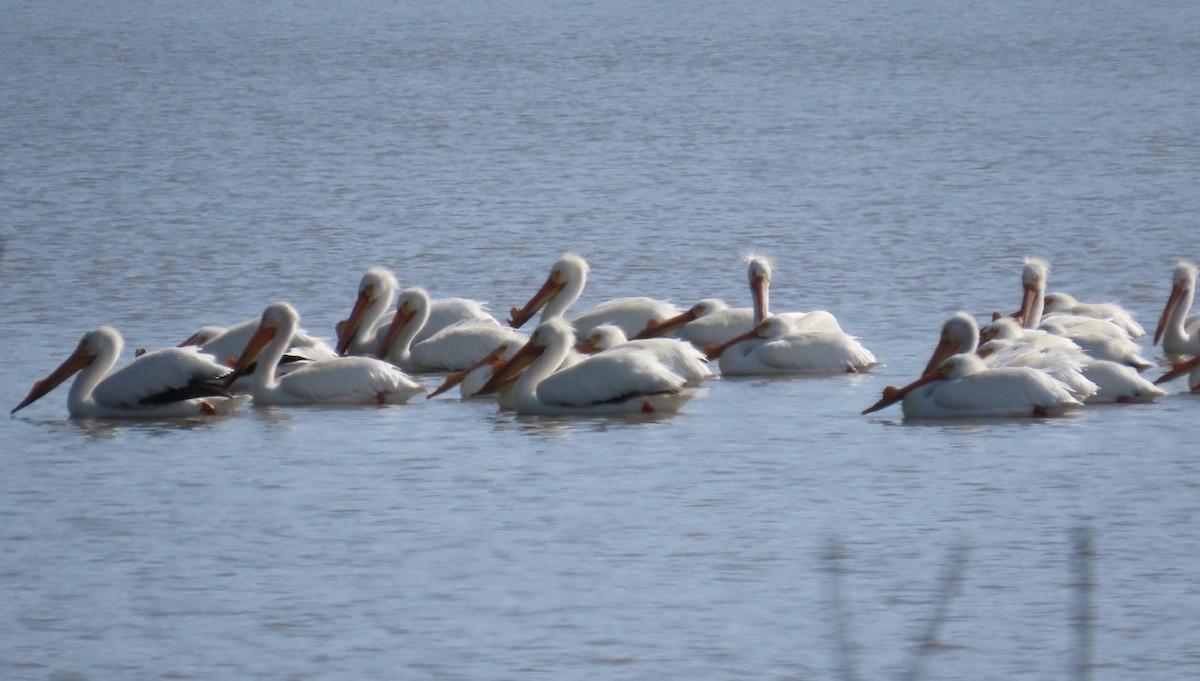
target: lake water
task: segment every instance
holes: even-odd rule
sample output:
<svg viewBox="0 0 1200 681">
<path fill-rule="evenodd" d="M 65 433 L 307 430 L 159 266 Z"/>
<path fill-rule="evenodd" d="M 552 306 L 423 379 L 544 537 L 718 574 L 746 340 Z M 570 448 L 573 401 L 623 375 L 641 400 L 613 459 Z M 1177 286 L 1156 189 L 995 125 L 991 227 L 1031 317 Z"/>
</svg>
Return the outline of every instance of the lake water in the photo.
<svg viewBox="0 0 1200 681">
<path fill-rule="evenodd" d="M 1088 409 L 1067 418 L 1026 422 L 905 424 L 898 408 L 860 417 L 884 386 L 914 379 L 950 313 L 1016 309 L 1022 257 L 1036 254 L 1054 265 L 1050 287 L 1089 301 L 1119 300 L 1153 327 L 1178 257 L 1196 258 L 1200 218 L 1200 5 L 1191 2 L 997 3 L 404 2 L 10 2 L 0 29 L 0 273 L 3 313 L 2 403 L 9 409 L 94 326 L 116 325 L 132 348 L 173 345 L 203 324 L 240 322 L 281 298 L 296 304 L 308 330 L 327 336 L 350 309 L 361 272 L 378 263 L 436 295 L 484 299 L 500 314 L 526 300 L 564 250 L 581 252 L 593 268 L 580 308 L 614 296 L 651 295 L 686 305 L 707 296 L 747 305 L 744 253 L 774 258 L 774 310 L 829 309 L 887 364 L 862 377 L 714 380 L 674 419 L 519 419 L 492 406 L 442 398 L 389 408 L 245 409 L 227 419 L 196 423 L 68 421 L 64 387 L 3 423 L 0 465 L 0 676 L 9 679 L 179 678 L 694 679 L 899 678 L 917 666 L 919 679 L 1069 679 L 1081 650 L 1074 603 L 1088 592 L 1091 679 L 1192 679 L 1200 675 L 1200 403 L 1178 382 L 1158 404 Z M 916 652 L 956 564 L 962 578 L 922 659 Z M 1073 538 L 1084 527 L 1094 539 L 1091 592 L 1081 589 Z"/>
</svg>

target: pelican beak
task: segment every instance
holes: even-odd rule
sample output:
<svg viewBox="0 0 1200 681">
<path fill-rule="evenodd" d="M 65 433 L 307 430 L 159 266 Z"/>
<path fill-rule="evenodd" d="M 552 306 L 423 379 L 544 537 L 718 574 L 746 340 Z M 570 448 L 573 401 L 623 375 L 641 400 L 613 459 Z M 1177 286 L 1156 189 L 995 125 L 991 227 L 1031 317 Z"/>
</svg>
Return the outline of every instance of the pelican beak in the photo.
<svg viewBox="0 0 1200 681">
<path fill-rule="evenodd" d="M 471 373 L 482 366 L 495 362 L 501 353 L 504 346 L 502 344 L 485 356 L 476 362 L 460 371 L 455 372 L 448 375 L 442 385 L 426 396 L 426 399 L 430 399 L 449 390 L 460 383 Z"/>
<path fill-rule="evenodd" d="M 594 336 L 583 340 L 576 344 L 575 349 L 578 352 L 582 354 L 594 354 L 600 351 L 597 345 L 597 338 Z"/>
<path fill-rule="evenodd" d="M 512 307 L 510 315 L 509 324 L 511 328 L 519 328 L 535 315 L 543 306 L 558 295 L 568 282 L 556 269 L 550 275 L 541 287 L 526 304 L 523 308 Z"/>
<path fill-rule="evenodd" d="M 96 356 L 87 352 L 82 341 L 73 353 L 49 375 L 35 383 L 26 397 L 16 407 L 11 410 L 10 415 L 29 405 L 42 397 L 76 373 L 91 364 Z"/>
<path fill-rule="evenodd" d="M 631 340 L 637 340 L 650 338 L 661 337 L 697 319 L 697 314 L 694 308 L 659 323 L 652 321 L 648 322 L 645 328 L 635 335 Z"/>
<path fill-rule="evenodd" d="M 769 291 L 767 287 L 765 278 L 760 276 L 753 276 L 750 283 L 751 290 L 754 301 L 754 318 L 756 323 L 760 322 L 768 316 L 769 306 Z"/>
<path fill-rule="evenodd" d="M 1187 287 L 1177 283 L 1173 288 L 1158 322 L 1154 337 L 1153 344 L 1157 345 L 1160 341 L 1170 318 L 1174 314 L 1176 309 L 1187 292 Z"/>
<path fill-rule="evenodd" d="M 880 410 L 902 400 L 908 394 L 918 388 L 933 382 L 944 379 L 943 375 L 937 371 L 933 371 L 924 375 L 906 386 L 899 388 L 890 385 L 884 388 L 882 396 L 879 401 L 862 411 L 864 415 Z"/>
<path fill-rule="evenodd" d="M 718 359 L 728 348 L 742 342 L 760 337 L 760 330 L 762 325 L 760 324 L 748 332 L 731 339 L 722 345 L 710 346 L 703 349 L 708 360 Z"/>
<path fill-rule="evenodd" d="M 954 354 L 958 353 L 961 346 L 961 341 L 952 339 L 944 334 L 935 348 L 929 360 L 922 371 L 920 376 L 925 376 L 933 371 L 940 365 L 942 361 Z"/>
<path fill-rule="evenodd" d="M 491 377 L 473 396 L 490 394 L 498 391 L 517 379 L 524 370 L 545 351 L 545 347 L 535 344 L 535 338 L 531 338 L 514 356 L 501 366 L 495 369 Z"/>
<path fill-rule="evenodd" d="M 385 359 L 399 334 L 416 316 L 416 310 L 409 305 L 406 299 L 397 309 L 392 322 L 375 353 L 376 357 L 380 359 Z"/>
<path fill-rule="evenodd" d="M 175 347 L 203 346 L 209 339 L 205 333 L 198 331 L 187 338 Z"/>
<path fill-rule="evenodd" d="M 1195 368 L 1200 365 L 1200 355 L 1188 360 L 1174 364 L 1172 369 L 1153 382 L 1156 385 L 1163 384 L 1190 372 Z"/>
<path fill-rule="evenodd" d="M 227 374 L 222 384 L 224 388 L 229 388 L 236 379 L 248 372 L 266 345 L 276 338 L 277 328 L 260 326 L 248 342 L 246 347 L 237 360 L 233 363 L 231 372 Z"/>
<path fill-rule="evenodd" d="M 345 355 L 349 345 L 357 334 L 362 325 L 365 312 L 371 301 L 371 287 L 369 286 L 359 292 L 349 317 L 344 322 L 339 322 L 336 328 L 337 334 L 337 343 L 335 349 L 338 355 Z"/>
</svg>

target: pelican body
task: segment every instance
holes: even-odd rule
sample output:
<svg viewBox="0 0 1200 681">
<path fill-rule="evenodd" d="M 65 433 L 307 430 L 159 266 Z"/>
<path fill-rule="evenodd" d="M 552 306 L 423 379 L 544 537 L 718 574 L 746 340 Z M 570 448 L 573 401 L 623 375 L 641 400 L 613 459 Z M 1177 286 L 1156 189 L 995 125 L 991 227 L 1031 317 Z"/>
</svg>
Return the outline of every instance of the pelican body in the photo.
<svg viewBox="0 0 1200 681">
<path fill-rule="evenodd" d="M 709 349 L 708 357 L 719 358 L 720 371 L 724 375 L 860 373 L 880 364 L 875 356 L 855 338 L 841 331 L 817 330 L 804 330 L 802 318 L 790 318 L 778 315 L 769 315 L 748 333 L 732 339 L 724 345 Z"/>
<path fill-rule="evenodd" d="M 474 364 L 504 342 L 518 338 L 524 343 L 524 337 L 492 320 L 486 321 L 466 320 L 446 326 L 422 340 L 416 341 L 431 317 L 431 300 L 424 288 L 414 287 L 401 292 L 396 313 L 376 351 L 376 356 L 408 371 L 458 371 Z"/>
<path fill-rule="evenodd" d="M 681 339 L 669 338 L 650 338 L 630 341 L 619 327 L 609 324 L 603 324 L 594 328 L 586 338 L 576 345 L 576 349 L 582 353 L 643 351 L 652 353 L 656 359 L 686 379 L 689 386 L 694 386 L 714 375 L 708 365 L 705 355 L 692 344 Z"/>
<path fill-rule="evenodd" d="M 72 354 L 48 376 L 35 384 L 25 399 L 13 409 L 14 413 L 42 397 L 70 377 L 77 374 L 68 394 L 68 414 L 74 418 L 145 418 L 184 417 L 227 414 L 248 398 L 232 395 L 221 383 L 230 372 L 229 368 L 192 348 L 169 348 L 145 353 L 115 371 L 111 371 L 124 347 L 123 337 L 112 327 L 104 326 L 85 334 Z"/>
<path fill-rule="evenodd" d="M 404 402 L 425 389 L 397 367 L 378 359 L 369 357 L 340 357 L 310 362 L 285 375 L 277 376 L 276 368 L 284 353 L 289 339 L 299 320 L 299 314 L 289 303 L 279 302 L 268 306 L 262 316 L 259 327 L 236 362 L 233 372 L 225 379 L 228 385 L 255 362 L 260 362 L 262 367 L 254 372 L 251 389 L 255 406 L 311 404 L 398 404 Z"/>
</svg>

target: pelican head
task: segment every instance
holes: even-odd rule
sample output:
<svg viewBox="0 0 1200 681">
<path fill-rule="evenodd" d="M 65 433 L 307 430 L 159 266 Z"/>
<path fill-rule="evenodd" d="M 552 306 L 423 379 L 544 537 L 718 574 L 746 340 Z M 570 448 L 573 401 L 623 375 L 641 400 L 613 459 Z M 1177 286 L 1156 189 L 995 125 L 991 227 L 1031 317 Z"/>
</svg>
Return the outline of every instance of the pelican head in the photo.
<svg viewBox="0 0 1200 681">
<path fill-rule="evenodd" d="M 1157 325 L 1153 343 L 1158 345 L 1169 322 L 1183 302 L 1193 295 L 1198 269 L 1196 265 L 1186 260 L 1179 260 L 1172 276 L 1172 290 Z"/>
<path fill-rule="evenodd" d="M 1023 297 L 1021 307 L 1018 314 L 1022 327 L 1029 328 L 1040 321 L 1040 315 L 1033 314 L 1038 303 L 1041 303 L 1050 271 L 1049 265 L 1043 260 L 1037 258 L 1029 257 L 1025 259 L 1022 275 Z"/>
<path fill-rule="evenodd" d="M 923 376 L 929 373 L 942 364 L 943 361 L 953 355 L 966 352 L 974 352 L 978 346 L 980 338 L 980 333 L 978 325 L 970 315 L 964 312 L 958 312 L 944 322 L 938 343 L 921 374 Z"/>
<path fill-rule="evenodd" d="M 921 387 L 937 381 L 956 379 L 984 370 L 986 366 L 981 358 L 969 353 L 959 353 L 946 358 L 935 368 L 904 387 L 886 386 L 880 399 L 874 404 L 863 410 L 862 414 L 869 414 L 901 401 L 911 392 Z"/>
<path fill-rule="evenodd" d="M 626 334 L 617 326 L 610 324 L 602 324 L 595 327 L 586 338 L 579 341 L 576 345 L 576 350 L 585 354 L 591 354 L 622 345 L 628 341 Z"/>
<path fill-rule="evenodd" d="M 193 346 L 202 347 L 210 341 L 224 333 L 227 329 L 224 327 L 212 325 L 207 325 L 202 327 L 178 345 L 177 347 L 184 347 Z"/>
<path fill-rule="evenodd" d="M 428 320 L 430 312 L 430 298 L 426 290 L 420 287 L 411 287 L 401 292 L 398 302 L 397 309 L 392 322 L 387 332 L 376 351 L 376 356 L 381 359 L 386 358 L 401 332 L 407 328 L 412 329 L 410 338 L 416 335 Z"/>
<path fill-rule="evenodd" d="M 763 256 L 750 255 L 746 256 L 748 264 L 748 277 L 754 303 L 754 313 L 756 322 L 762 322 L 769 313 L 769 289 L 772 273 L 770 261 Z"/>
<path fill-rule="evenodd" d="M 87 333 L 81 339 L 72 353 L 49 375 L 35 383 L 28 394 L 9 414 L 13 414 L 44 396 L 73 375 L 89 366 L 102 354 L 108 354 L 115 360 L 123 347 L 123 338 L 113 327 L 104 326 Z"/>
<path fill-rule="evenodd" d="M 519 328 L 551 301 L 560 298 L 565 290 L 569 292 L 566 296 L 572 301 L 571 295 L 578 296 L 585 284 L 589 268 L 585 259 L 575 253 L 567 253 L 556 262 L 543 285 L 522 308 L 512 307 L 509 325 L 513 328 Z"/>
<path fill-rule="evenodd" d="M 263 312 L 259 326 L 234 364 L 232 372 L 225 377 L 223 386 L 228 387 L 239 377 L 247 373 L 266 347 L 280 335 L 290 338 L 299 320 L 300 316 L 294 307 L 286 302 L 277 302 L 268 306 Z"/>
<path fill-rule="evenodd" d="M 689 323 L 705 316 L 730 307 L 723 300 L 711 298 L 701 300 L 680 314 L 660 322 L 650 321 L 644 329 L 634 336 L 634 340 L 659 337 L 682 327 Z"/>
<path fill-rule="evenodd" d="M 336 325 L 337 343 L 336 350 L 339 355 L 344 355 L 363 324 L 374 320 L 366 318 L 369 310 L 380 307 L 386 308 L 398 287 L 398 282 L 392 273 L 383 267 L 376 266 L 368 269 L 360 280 L 356 300 L 349 317 Z"/>
</svg>

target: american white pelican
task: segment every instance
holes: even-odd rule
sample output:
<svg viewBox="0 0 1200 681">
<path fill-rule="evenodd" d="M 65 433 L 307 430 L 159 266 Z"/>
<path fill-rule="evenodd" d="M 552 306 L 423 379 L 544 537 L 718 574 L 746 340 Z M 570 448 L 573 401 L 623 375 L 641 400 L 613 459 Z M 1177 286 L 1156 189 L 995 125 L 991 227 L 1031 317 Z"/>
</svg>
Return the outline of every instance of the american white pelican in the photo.
<svg viewBox="0 0 1200 681">
<path fill-rule="evenodd" d="M 796 329 L 797 320 L 777 315 L 770 315 L 749 332 L 733 339 L 724 345 L 708 349 L 709 358 L 719 357 L 719 367 L 723 375 L 854 373 L 866 371 L 879 363 L 875 356 L 854 337 L 840 331 Z"/>
<path fill-rule="evenodd" d="M 504 365 L 527 342 L 527 338 L 519 335 L 510 340 L 503 341 L 485 356 L 473 364 L 461 370 L 448 374 L 441 385 L 425 397 L 430 399 L 458 386 L 461 399 L 471 399 L 481 397 L 490 397 L 490 395 L 475 395 L 484 386 L 498 368 Z"/>
<path fill-rule="evenodd" d="M 1137 338 L 1146 335 L 1145 329 L 1135 319 L 1132 313 L 1115 303 L 1082 303 L 1066 293 L 1058 292 L 1045 293 L 1043 300 L 1044 304 L 1044 320 L 1059 314 L 1090 318 L 1107 320 L 1118 326 L 1131 338 Z"/>
<path fill-rule="evenodd" d="M 732 308 L 721 299 L 702 299 L 682 313 L 659 323 L 647 326 L 635 336 L 634 340 L 654 338 L 673 334 L 699 348 L 726 343 L 733 338 L 746 332 L 754 326 L 754 309 L 750 307 Z"/>
<path fill-rule="evenodd" d="M 306 404 L 396 404 L 404 402 L 425 389 L 405 374 L 401 369 L 381 360 L 369 357 L 344 357 L 310 362 L 286 375 L 276 377 L 276 368 L 284 353 L 289 339 L 299 320 L 299 314 L 289 303 L 279 302 L 268 306 L 262 316 L 259 327 L 236 362 L 233 373 L 226 377 L 226 384 L 230 383 L 257 360 L 261 366 L 254 372 L 251 391 L 256 406 Z"/>
<path fill-rule="evenodd" d="M 1170 357 L 1175 358 L 1186 355 L 1200 355 L 1200 314 L 1189 314 L 1193 301 L 1198 270 L 1195 264 L 1181 259 L 1174 270 L 1172 290 L 1158 322 L 1154 338 L 1154 345 L 1162 341 L 1163 352 Z"/>
<path fill-rule="evenodd" d="M 1061 314 L 1043 320 L 1045 288 L 1050 270 L 1048 264 L 1038 258 L 1026 258 L 1022 276 L 1024 293 L 1021 308 L 1018 314 L 1022 327 L 1029 329 L 1041 329 L 1072 340 L 1092 357 L 1110 360 L 1142 371 L 1154 365 L 1142 356 L 1140 347 L 1117 325 L 1107 320 Z"/>
<path fill-rule="evenodd" d="M 580 352 L 588 355 L 599 352 L 646 351 L 651 352 L 662 363 L 687 380 L 688 385 L 693 386 L 714 375 L 708 365 L 705 355 L 688 341 L 672 338 L 650 338 L 630 341 L 620 328 L 611 324 L 602 324 L 592 329 L 588 336 L 579 342 L 575 348 Z"/>
<path fill-rule="evenodd" d="M 564 313 L 580 296 L 585 286 L 589 269 L 587 262 L 579 255 L 568 253 L 561 257 L 555 264 L 545 282 L 522 308 L 512 307 L 509 325 L 513 328 L 520 328 L 541 309 L 540 321 L 563 317 Z M 644 329 L 676 316 L 681 312 L 677 307 L 667 302 L 644 297 L 627 297 L 606 301 L 587 311 L 574 316 L 569 321 L 577 330 L 586 330 L 605 323 L 617 325 L 628 335 L 632 336 Z"/>
<path fill-rule="evenodd" d="M 511 389 L 517 414 L 566 415 L 593 415 L 652 413 L 674 413 L 692 397 L 692 392 L 684 389 L 686 380 L 656 360 L 652 353 L 635 351 L 596 354 L 565 369 L 556 371 L 574 345 L 574 333 L 570 325 L 559 317 L 553 317 L 539 325 L 525 345 L 502 367 L 497 370 L 480 392 L 485 394 L 508 383 L 512 377 L 521 374 Z"/>
<path fill-rule="evenodd" d="M 145 353 L 110 374 L 124 346 L 123 337 L 113 328 L 105 326 L 85 334 L 72 354 L 47 377 L 35 383 L 27 397 L 13 409 L 11 414 L 32 403 L 78 372 L 68 394 L 68 412 L 70 416 L 87 418 L 176 417 L 227 414 L 248 397 L 233 396 L 220 384 L 231 369 L 192 348 L 170 348 Z"/>
<path fill-rule="evenodd" d="M 1024 365 L 1045 370 L 1068 386 L 1076 397 L 1088 404 L 1135 403 L 1151 402 L 1166 393 L 1139 374 L 1133 367 L 1090 356 L 1071 340 L 1041 330 L 1021 329 L 1013 319 L 1001 318 L 986 325 L 982 333 L 988 340 L 980 346 L 978 351 L 991 366 Z M 1086 382 L 1094 385 L 1094 392 L 1086 395 L 1080 391 L 1077 379 L 1067 366 L 1077 366 Z"/>
<path fill-rule="evenodd" d="M 419 287 L 412 287 L 401 293 L 395 315 L 376 351 L 376 356 L 409 371 L 457 371 L 475 363 L 505 341 L 519 339 L 524 343 L 525 337 L 493 321 L 461 321 L 443 328 L 419 342 L 414 341 L 428 322 L 431 312 L 431 301 L 426 291 Z"/>
<path fill-rule="evenodd" d="M 975 418 L 1004 418 L 1059 415 L 1072 408 L 1081 406 L 1064 385 L 1044 372 L 1028 367 L 988 368 L 982 359 L 972 354 L 964 353 L 950 356 L 933 370 L 903 388 L 887 386 L 880 400 L 861 413 L 868 414 L 900 401 L 905 418 L 924 419 Z"/>
<path fill-rule="evenodd" d="M 361 278 L 355 303 L 348 318 L 337 324 L 337 353 L 341 355 L 376 355 L 389 327 L 387 310 L 396 294 L 399 286 L 395 276 L 385 268 L 376 266 L 369 269 Z M 482 303 L 462 298 L 435 299 L 428 304 L 429 316 L 412 340 L 413 344 L 425 340 L 447 326 L 463 321 L 474 321 L 498 324 Z"/>
<path fill-rule="evenodd" d="M 769 303 L 772 272 L 770 261 L 762 256 L 748 255 L 748 275 L 754 306 L 754 324 L 758 324 L 772 314 L 789 320 L 790 328 L 795 331 L 821 331 L 835 333 L 844 333 L 833 314 L 824 310 L 816 310 L 808 312 L 796 312 L 772 313 Z"/>
</svg>

